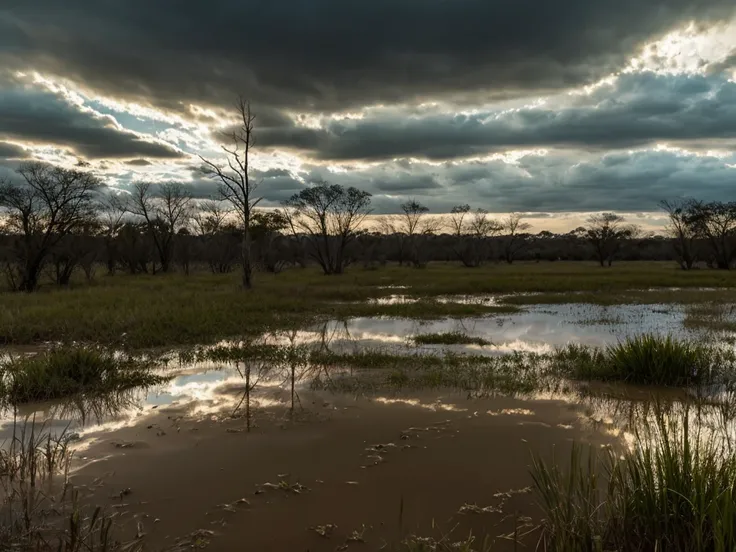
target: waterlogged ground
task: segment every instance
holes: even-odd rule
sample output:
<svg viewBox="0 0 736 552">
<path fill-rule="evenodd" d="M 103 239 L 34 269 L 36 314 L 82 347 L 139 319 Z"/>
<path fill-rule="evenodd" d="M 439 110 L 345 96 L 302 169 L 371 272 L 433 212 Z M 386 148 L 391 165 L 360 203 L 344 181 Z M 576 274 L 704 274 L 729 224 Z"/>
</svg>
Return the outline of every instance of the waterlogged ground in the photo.
<svg viewBox="0 0 736 552">
<path fill-rule="evenodd" d="M 400 550 L 399 542 L 411 534 L 461 540 L 471 534 L 495 542 L 494 550 L 518 550 L 516 540 L 534 547 L 540 515 L 529 472 L 532 454 L 565 459 L 575 441 L 598 447 L 626 447 L 639 416 L 647 416 L 654 401 L 680 401 L 691 398 L 686 391 L 611 385 L 586 385 L 563 381 L 511 396 L 454 389 L 372 389 L 342 394 L 324 382 L 354 379 L 358 372 L 337 366 L 329 373 L 281 368 L 255 371 L 245 380 L 244 366 L 221 362 L 182 363 L 172 354 L 167 365 L 158 369 L 172 379 L 156 388 L 132 390 L 109 397 L 23 406 L 0 417 L 0 441 L 10 438 L 20 423 L 34 419 L 48 431 L 73 435 L 76 454 L 72 481 L 81 488 L 81 499 L 114 513 L 121 536 L 141 539 L 147 550 L 182 549 L 193 546 L 215 550 L 249 549 L 267 551 Z M 329 322 L 301 330 L 264 335 L 263 343 L 351 352 L 370 350 L 434 354 L 441 350 L 472 354 L 545 353 L 571 342 L 600 347 L 633 335 L 650 333 L 729 342 L 730 333 L 687 322 L 694 312 L 677 304 L 600 306 L 566 304 L 525 306 L 523 312 L 462 320 L 417 321 L 405 319 L 363 318 Z M 413 336 L 451 332 L 481 338 L 489 345 L 414 345 Z M 445 299 L 492 302 L 499 299 L 486 296 Z M 714 404 L 705 415 L 718 419 L 724 407 Z M 717 320 L 730 323 L 730 311 L 720 311 Z"/>
<path fill-rule="evenodd" d="M 445 349 L 497 355 L 518 352 L 546 353 L 569 343 L 577 343 L 592 346 L 603 346 L 616 343 L 630 336 L 655 333 L 680 338 L 714 337 L 713 331 L 706 328 L 688 328 L 685 323 L 689 315 L 688 307 L 676 304 L 604 305 L 574 304 L 528 305 L 522 312 L 485 317 L 461 319 L 447 319 L 426 321 L 397 318 L 355 318 L 343 321 L 330 321 L 296 333 L 276 336 L 276 343 L 287 343 L 294 338 L 301 343 L 324 344 L 338 351 L 388 347 L 395 351 L 414 346 L 411 338 L 416 335 L 457 332 L 489 341 L 488 346 L 460 345 L 423 346 L 432 349 Z M 498 299 L 488 296 L 482 296 L 475 298 L 463 297 L 452 300 L 490 302 Z"/>
</svg>

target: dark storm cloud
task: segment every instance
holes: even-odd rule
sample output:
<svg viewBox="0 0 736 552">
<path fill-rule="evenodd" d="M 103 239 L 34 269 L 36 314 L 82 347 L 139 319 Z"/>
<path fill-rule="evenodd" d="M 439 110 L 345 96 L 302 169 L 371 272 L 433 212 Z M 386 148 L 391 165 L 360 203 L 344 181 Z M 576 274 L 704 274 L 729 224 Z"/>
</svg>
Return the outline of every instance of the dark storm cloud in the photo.
<svg viewBox="0 0 736 552">
<path fill-rule="evenodd" d="M 153 164 L 149 161 L 145 159 L 141 158 L 137 159 L 133 159 L 125 162 L 127 165 L 136 166 L 149 166 Z"/>
<path fill-rule="evenodd" d="M 0 159 L 21 159 L 27 157 L 27 154 L 25 149 L 16 145 L 5 142 L 0 142 Z"/>
<path fill-rule="evenodd" d="M 35 88 L 26 88 L 13 84 L 9 85 L 0 81 L 0 139 L 4 138 L 40 144 L 50 144 L 70 148 L 76 153 L 89 159 L 110 158 L 122 158 L 142 156 L 154 158 L 175 159 L 183 155 L 172 147 L 156 142 L 144 140 L 136 134 L 116 127 L 113 120 L 109 117 L 100 115 L 72 103 L 61 95 Z"/>
<path fill-rule="evenodd" d="M 421 190 L 425 191 L 440 188 L 441 186 L 432 175 L 407 175 L 403 177 L 395 177 L 388 180 L 379 180 L 374 185 L 377 191 L 385 193 L 390 193 L 411 194 Z"/>
<path fill-rule="evenodd" d="M 5 0 L 0 8 L 0 65 L 13 69 L 30 69 L 65 77 L 104 93 L 186 111 L 190 102 L 209 103 L 230 107 L 236 93 L 245 93 L 256 105 L 324 110 L 450 94 L 478 98 L 478 94 L 510 96 L 526 91 L 558 89 L 591 82 L 620 67 L 643 43 L 689 21 L 717 20 L 733 13 L 733 0 L 513 0 L 307 0 L 210 0 L 135 0 L 102 2 L 98 0 Z"/>
<path fill-rule="evenodd" d="M 603 149 L 640 146 L 659 141 L 696 143 L 707 148 L 710 142 L 721 141 L 721 147 L 732 147 L 736 142 L 736 84 L 722 76 L 669 76 L 643 73 L 622 75 L 611 85 L 604 85 L 588 96 L 580 97 L 573 105 L 532 107 L 504 111 L 483 111 L 468 115 L 452 113 L 436 113 L 424 115 L 406 115 L 399 109 L 385 109 L 360 119 L 340 119 L 329 122 L 321 129 L 293 127 L 261 129 L 258 134 L 259 144 L 264 147 L 288 148 L 301 151 L 318 160 L 371 160 L 401 157 L 422 157 L 432 159 L 448 159 L 522 148 L 541 147 Z"/>
<path fill-rule="evenodd" d="M 674 151 L 640 151 L 592 155 L 573 152 L 542 156 L 529 154 L 514 164 L 499 160 L 454 162 L 441 164 L 391 162 L 356 171 L 334 172 L 322 167 L 315 167 L 288 178 L 290 188 L 297 190 L 311 182 L 322 180 L 347 186 L 356 186 L 372 194 L 376 213 L 397 212 L 401 203 L 411 196 L 438 213 L 448 212 L 454 205 L 469 203 L 473 208 L 481 207 L 493 212 L 584 212 L 610 210 L 621 211 L 657 211 L 660 200 L 681 197 L 695 197 L 706 200 L 733 200 L 733 184 L 736 178 L 736 154 L 727 159 Z M 271 190 L 267 178 L 258 191 L 270 206 L 289 196 L 280 189 Z M 424 188 L 417 188 L 416 181 L 435 183 Z"/>
</svg>

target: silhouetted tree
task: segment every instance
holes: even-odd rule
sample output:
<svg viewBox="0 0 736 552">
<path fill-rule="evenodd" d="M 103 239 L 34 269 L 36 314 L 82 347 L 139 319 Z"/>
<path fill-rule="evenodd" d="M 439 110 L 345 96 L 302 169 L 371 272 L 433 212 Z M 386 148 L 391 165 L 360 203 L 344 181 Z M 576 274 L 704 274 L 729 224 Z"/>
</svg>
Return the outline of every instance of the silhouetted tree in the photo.
<svg viewBox="0 0 736 552">
<path fill-rule="evenodd" d="M 666 229 L 667 233 L 672 239 L 674 249 L 677 255 L 678 261 L 681 267 L 685 270 L 690 270 L 697 261 L 698 256 L 697 251 L 697 232 L 695 226 L 689 219 L 689 214 L 691 210 L 692 200 L 677 200 L 669 201 L 665 200 L 660 203 L 661 208 L 666 212 L 669 218 L 669 223 Z"/>
<path fill-rule="evenodd" d="M 276 273 L 280 272 L 288 261 L 289 254 L 284 250 L 286 246 L 283 242 L 281 232 L 288 227 L 288 222 L 284 214 L 279 211 L 255 211 L 251 220 L 253 239 L 258 249 L 258 262 L 261 268 L 267 272 Z"/>
<path fill-rule="evenodd" d="M 144 223 L 156 249 L 162 272 L 169 272 L 173 256 L 177 232 L 189 224 L 192 212 L 191 207 L 192 198 L 191 194 L 181 183 L 173 182 L 157 185 L 146 182 L 135 183 L 133 192 L 128 200 L 127 207 L 128 212 L 141 218 Z"/>
<path fill-rule="evenodd" d="M 50 166 L 39 162 L 32 162 L 21 165 L 17 172 L 23 179 L 22 183 L 0 182 L 0 206 L 6 211 L 1 223 L 9 233 L 17 236 L 14 249 L 14 259 L 7 271 L 11 287 L 21 291 L 32 292 L 38 288 L 40 274 L 54 247 L 74 231 L 95 219 L 95 195 L 101 184 L 98 178 L 87 172 Z"/>
<path fill-rule="evenodd" d="M 522 214 L 516 213 L 510 213 L 502 223 L 502 228 L 505 233 L 503 241 L 503 255 L 504 259 L 508 264 L 512 264 L 523 250 L 529 245 L 528 236 L 525 232 L 530 228 L 530 224 L 523 222 Z"/>
<path fill-rule="evenodd" d="M 325 274 L 341 274 L 351 260 L 346 254 L 347 248 L 355 239 L 365 218 L 370 212 L 370 194 L 352 187 L 346 188 L 339 185 L 330 185 L 324 182 L 320 182 L 315 185 L 304 189 L 284 203 L 284 213 L 293 232 L 306 235 L 312 257 L 319 263 Z"/>
<path fill-rule="evenodd" d="M 123 223 L 117 233 L 115 240 L 116 252 L 121 263 L 126 269 L 129 274 L 149 273 L 148 263 L 153 261 L 154 255 L 152 243 L 148 234 L 147 228 L 145 223 L 131 221 Z"/>
<path fill-rule="evenodd" d="M 232 209 L 228 207 L 229 203 L 214 201 L 205 201 L 200 203 L 193 217 L 195 233 L 200 237 L 200 258 L 207 263 L 212 273 L 227 273 L 231 272 L 239 257 L 242 244 L 242 238 L 238 225 L 230 221 Z"/>
<path fill-rule="evenodd" d="M 98 238 L 102 228 L 98 220 L 90 218 L 90 220 L 76 228 L 57 242 L 51 250 L 50 259 L 54 269 L 54 278 L 57 285 L 68 286 L 75 269 L 82 268 L 88 283 L 92 279 L 94 272 L 94 266 L 99 255 L 101 243 Z"/>
<path fill-rule="evenodd" d="M 503 228 L 502 224 L 490 217 L 488 211 L 479 208 L 473 212 L 468 204 L 454 207 L 451 211 L 449 219 L 449 226 L 455 238 L 453 249 L 456 255 L 463 265 L 470 268 L 480 266 L 491 257 L 491 247 L 490 238 L 499 234 Z"/>
<path fill-rule="evenodd" d="M 254 132 L 256 115 L 252 113 L 250 103 L 240 96 L 237 104 L 238 120 L 238 128 L 224 135 L 233 143 L 231 147 L 222 146 L 227 158 L 227 166 L 217 164 L 200 156 L 207 168 L 207 173 L 219 180 L 221 197 L 231 204 L 239 220 L 242 239 L 241 245 L 242 281 L 244 289 L 251 289 L 254 264 L 252 260 L 251 247 L 252 243 L 251 228 L 253 211 L 262 198 L 253 196 L 259 184 L 250 176 L 251 151 L 255 144 Z"/>
<path fill-rule="evenodd" d="M 384 217 L 381 222 L 381 229 L 383 233 L 392 236 L 396 239 L 400 266 L 406 261 L 410 262 L 416 267 L 426 266 L 428 258 L 428 252 L 421 247 L 424 242 L 422 238 L 435 232 L 438 227 L 437 221 L 426 217 L 430 209 L 413 199 L 400 205 L 401 214 Z"/>
<path fill-rule="evenodd" d="M 697 236 L 705 239 L 710 248 L 714 264 L 720 269 L 729 270 L 733 261 L 735 252 L 736 224 L 736 202 L 714 202 L 706 203 L 698 201 L 688 202 L 685 218 L 685 222 L 694 232 Z"/>
<path fill-rule="evenodd" d="M 638 228 L 633 225 L 625 225 L 625 219 L 622 217 L 613 213 L 604 213 L 590 216 L 587 220 L 589 225 L 586 229 L 586 237 L 593 247 L 595 256 L 602 268 L 606 263 L 610 267 L 616 255 L 620 250 L 624 240 L 634 238 L 638 232 Z"/>
</svg>

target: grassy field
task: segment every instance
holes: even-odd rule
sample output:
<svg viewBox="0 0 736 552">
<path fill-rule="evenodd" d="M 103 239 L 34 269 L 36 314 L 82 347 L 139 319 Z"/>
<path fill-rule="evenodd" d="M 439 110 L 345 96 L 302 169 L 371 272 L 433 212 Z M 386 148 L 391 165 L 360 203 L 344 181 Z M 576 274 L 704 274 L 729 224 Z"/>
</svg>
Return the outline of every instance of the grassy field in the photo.
<svg viewBox="0 0 736 552">
<path fill-rule="evenodd" d="M 467 269 L 454 264 L 435 264 L 420 270 L 395 266 L 374 270 L 355 268 L 340 276 L 324 276 L 317 270 L 301 269 L 288 270 L 281 274 L 257 274 L 254 291 L 246 292 L 239 289 L 239 274 L 215 275 L 203 273 L 148 276 L 100 276 L 94 283 L 61 290 L 49 286 L 31 295 L 3 293 L 0 297 L 0 343 L 18 345 L 54 341 L 83 341 L 142 348 L 209 342 L 222 338 L 260 333 L 266 330 L 301 326 L 321 317 L 396 316 L 418 318 L 474 316 L 514 311 L 514 304 L 552 302 L 624 303 L 629 302 L 736 302 L 736 276 L 730 272 L 710 270 L 682 271 L 673 263 L 643 262 L 619 263 L 604 269 L 592 263 L 560 262 L 488 266 L 477 269 Z M 542 296 L 519 295 L 508 299 L 508 306 L 443 303 L 431 300 L 441 295 L 536 292 Z M 403 304 L 370 304 L 367 299 L 401 293 L 418 298 L 420 302 Z M 648 288 L 689 288 L 683 291 L 663 290 L 651 292 Z M 696 291 L 702 287 L 719 289 L 711 291 Z"/>
</svg>

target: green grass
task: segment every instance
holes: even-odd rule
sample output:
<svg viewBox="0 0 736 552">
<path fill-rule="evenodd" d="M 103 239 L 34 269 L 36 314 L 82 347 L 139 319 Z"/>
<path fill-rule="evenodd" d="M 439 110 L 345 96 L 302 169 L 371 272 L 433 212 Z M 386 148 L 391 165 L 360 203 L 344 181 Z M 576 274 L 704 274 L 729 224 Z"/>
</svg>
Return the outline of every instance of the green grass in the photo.
<svg viewBox="0 0 736 552">
<path fill-rule="evenodd" d="M 98 394 L 137 387 L 154 385 L 162 382 L 166 379 L 152 374 L 147 363 L 133 358 L 114 354 L 97 348 L 81 347 L 61 347 L 49 351 L 27 356 L 12 357 L 0 366 L 0 399 L 14 404 L 63 398 L 85 393 Z"/>
<path fill-rule="evenodd" d="M 608 270 L 583 261 L 485 266 L 477 269 L 466 269 L 454 264 L 436 263 L 421 271 L 393 266 L 371 271 L 354 268 L 343 275 L 328 277 L 313 269 L 291 269 L 277 275 L 257 273 L 254 291 L 246 292 L 239 289 L 239 274 L 215 275 L 198 272 L 188 277 L 180 274 L 149 276 L 99 276 L 95 282 L 62 290 L 48 286 L 35 294 L 2 294 L 0 314 L 0 344 L 29 344 L 46 341 L 102 343 L 133 348 L 162 347 L 214 342 L 220 339 L 257 334 L 268 330 L 298 327 L 326 317 L 385 316 L 421 318 L 464 317 L 513 312 L 513 306 L 493 307 L 436 302 L 431 299 L 443 295 L 537 292 L 545 295 L 523 295 L 509 298 L 508 303 L 551 302 L 589 302 L 605 304 L 635 301 L 680 302 L 711 301 L 736 302 L 736 280 L 723 271 L 681 271 L 672 263 L 642 262 L 618 263 Z M 422 299 L 419 303 L 398 305 L 367 304 L 367 299 L 389 295 L 395 291 L 384 286 L 410 286 L 403 293 Z M 627 290 L 652 287 L 677 287 L 694 289 L 700 287 L 730 288 L 713 292 L 679 291 L 623 293 Z"/>
<path fill-rule="evenodd" d="M 707 552 L 724 552 L 736 549 L 736 455 L 727 440 L 715 438 L 701 427 L 691 428 L 686 412 L 683 423 L 669 419 L 660 411 L 653 424 L 640 430 L 633 448 L 624 451 L 623 455 L 611 450 L 599 454 L 593 449 L 573 448 L 569 467 L 564 470 L 554 462 L 549 464 L 535 457 L 531 474 L 545 515 L 541 547 L 550 552 L 640 551 Z"/>
<path fill-rule="evenodd" d="M 686 386 L 712 382 L 732 368 L 734 361 L 733 355 L 712 346 L 691 341 L 674 339 L 670 336 L 644 335 L 626 339 L 618 344 L 602 349 L 590 348 L 574 344 L 558 350 L 551 357 L 560 374 L 586 380 L 623 381 L 629 383 L 669 386 Z"/>
<path fill-rule="evenodd" d="M 465 344 L 470 344 L 482 346 L 486 346 L 492 343 L 484 338 L 470 336 L 458 331 L 454 332 L 419 334 L 412 337 L 412 340 L 419 345 L 442 345 Z"/>
</svg>

